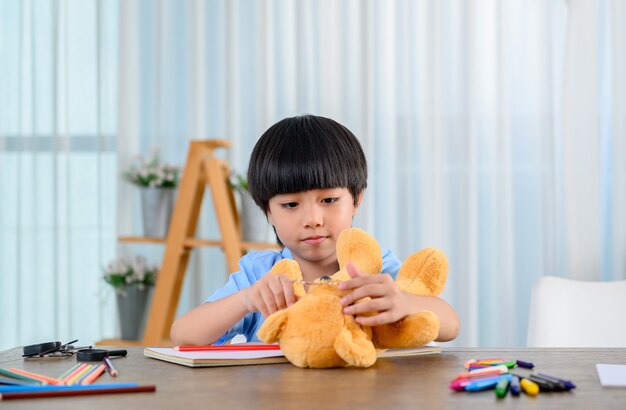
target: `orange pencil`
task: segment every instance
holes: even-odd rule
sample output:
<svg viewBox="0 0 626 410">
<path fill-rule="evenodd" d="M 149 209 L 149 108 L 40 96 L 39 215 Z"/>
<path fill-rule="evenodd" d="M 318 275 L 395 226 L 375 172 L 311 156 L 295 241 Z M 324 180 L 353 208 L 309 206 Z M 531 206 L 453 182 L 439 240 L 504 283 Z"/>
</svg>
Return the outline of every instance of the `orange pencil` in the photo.
<svg viewBox="0 0 626 410">
<path fill-rule="evenodd" d="M 46 382 L 53 385 L 62 385 L 63 381 L 58 379 L 38 374 L 15 368 L 9 368 L 9 370 L 19 374 Z"/>
<path fill-rule="evenodd" d="M 82 385 L 86 385 L 90 384 L 98 378 L 104 371 L 106 367 L 104 364 L 100 364 L 88 375 L 82 380 L 80 384 Z"/>
</svg>

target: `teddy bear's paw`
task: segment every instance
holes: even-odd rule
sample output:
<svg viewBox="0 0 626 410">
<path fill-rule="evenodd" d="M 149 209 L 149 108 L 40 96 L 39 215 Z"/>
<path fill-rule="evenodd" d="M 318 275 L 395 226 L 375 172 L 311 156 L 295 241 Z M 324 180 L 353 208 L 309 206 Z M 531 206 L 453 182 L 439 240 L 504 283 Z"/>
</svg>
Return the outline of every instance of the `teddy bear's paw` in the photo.
<svg viewBox="0 0 626 410">
<path fill-rule="evenodd" d="M 440 324 L 439 319 L 433 312 L 427 311 L 422 311 L 407 317 L 397 322 L 379 326 L 372 327 L 374 345 L 379 349 L 400 348 L 410 348 L 419 347 L 431 342 L 437 338 Z"/>
<path fill-rule="evenodd" d="M 376 361 L 377 355 L 376 350 L 371 340 L 365 337 L 354 337 L 353 333 L 344 327 L 339 334 L 334 344 L 335 351 L 338 356 L 345 361 L 347 365 L 357 367 L 371 367 Z"/>
<path fill-rule="evenodd" d="M 402 265 L 398 274 L 397 280 L 397 284 L 399 288 L 407 292 L 420 295 L 428 295 L 435 296 L 440 294 L 444 289 L 448 273 L 448 264 L 446 256 L 443 252 L 435 248 L 430 247 L 421 250 L 409 256 Z"/>
<path fill-rule="evenodd" d="M 382 269 L 382 253 L 378 242 L 370 235 L 361 229 L 357 228 L 350 228 L 341 232 L 337 241 L 336 245 L 338 261 L 341 271 L 344 271 L 348 261 L 355 263 L 359 270 L 365 273 L 374 274 L 380 273 Z"/>
<path fill-rule="evenodd" d="M 269 316 L 263 323 L 257 332 L 257 337 L 265 343 L 273 343 L 279 340 L 287 324 L 289 317 L 289 312 L 286 308 L 285 310 L 280 310 Z"/>
</svg>

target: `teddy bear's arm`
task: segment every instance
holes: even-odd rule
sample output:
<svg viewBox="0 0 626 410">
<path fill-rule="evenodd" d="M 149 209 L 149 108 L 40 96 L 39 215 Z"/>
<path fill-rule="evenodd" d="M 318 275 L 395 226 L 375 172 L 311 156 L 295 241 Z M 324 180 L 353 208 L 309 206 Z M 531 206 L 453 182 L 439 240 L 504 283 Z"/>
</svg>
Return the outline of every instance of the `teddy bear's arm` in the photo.
<svg viewBox="0 0 626 410">
<path fill-rule="evenodd" d="M 368 367 L 374 364 L 377 358 L 376 350 L 371 340 L 371 336 L 357 324 L 353 316 L 349 315 L 344 315 L 344 326 L 341 330 L 334 343 L 334 347 L 337 354 L 342 359 L 349 365 L 359 367 Z"/>
<path fill-rule="evenodd" d="M 284 309 L 285 310 L 280 310 L 274 313 L 267 318 L 258 330 L 257 335 L 260 340 L 266 343 L 272 343 L 277 341 L 280 337 L 288 321 L 288 310 Z"/>
<path fill-rule="evenodd" d="M 379 349 L 398 348 L 412 348 L 422 346 L 435 340 L 438 334 L 440 322 L 438 317 L 432 312 L 424 310 L 409 316 L 397 322 L 373 327 L 372 329 L 374 345 Z"/>
</svg>

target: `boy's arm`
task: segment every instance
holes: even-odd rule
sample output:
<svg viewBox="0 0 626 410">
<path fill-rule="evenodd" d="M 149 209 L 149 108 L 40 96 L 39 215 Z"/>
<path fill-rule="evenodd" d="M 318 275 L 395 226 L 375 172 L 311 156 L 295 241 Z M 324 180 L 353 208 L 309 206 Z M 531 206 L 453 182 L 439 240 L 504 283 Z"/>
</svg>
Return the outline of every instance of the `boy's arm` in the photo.
<svg viewBox="0 0 626 410">
<path fill-rule="evenodd" d="M 261 312 L 266 317 L 277 311 L 295 303 L 296 299 L 291 281 L 285 274 L 270 274 L 264 276 L 250 287 L 241 290 L 231 295 L 215 301 L 206 303 L 190 311 L 176 320 L 172 326 L 170 333 L 170 338 L 175 345 L 205 345 L 213 343 L 249 312 Z"/>
<path fill-rule="evenodd" d="M 170 337 L 174 345 L 208 345 L 213 343 L 217 340 L 227 331 L 245 316 L 248 312 L 243 302 L 244 292 L 240 291 L 222 299 L 205 303 L 193 309 L 175 320 L 171 328 Z"/>
</svg>

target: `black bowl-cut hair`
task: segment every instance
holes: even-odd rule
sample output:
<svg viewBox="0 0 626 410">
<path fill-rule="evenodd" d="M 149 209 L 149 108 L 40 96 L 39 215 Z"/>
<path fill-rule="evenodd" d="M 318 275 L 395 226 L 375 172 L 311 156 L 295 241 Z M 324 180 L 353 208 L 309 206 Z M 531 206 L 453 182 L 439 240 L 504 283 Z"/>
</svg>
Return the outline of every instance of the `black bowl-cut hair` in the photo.
<svg viewBox="0 0 626 410">
<path fill-rule="evenodd" d="M 351 194 L 356 206 L 360 193 L 367 187 L 367 162 L 359 141 L 350 130 L 332 119 L 311 115 L 303 115 L 284 119 L 269 128 L 258 140 L 251 154 L 248 170 L 249 192 L 256 203 L 267 214 L 269 207 L 269 200 L 277 195 L 302 192 L 314 189 L 347 188 Z"/>
</svg>

